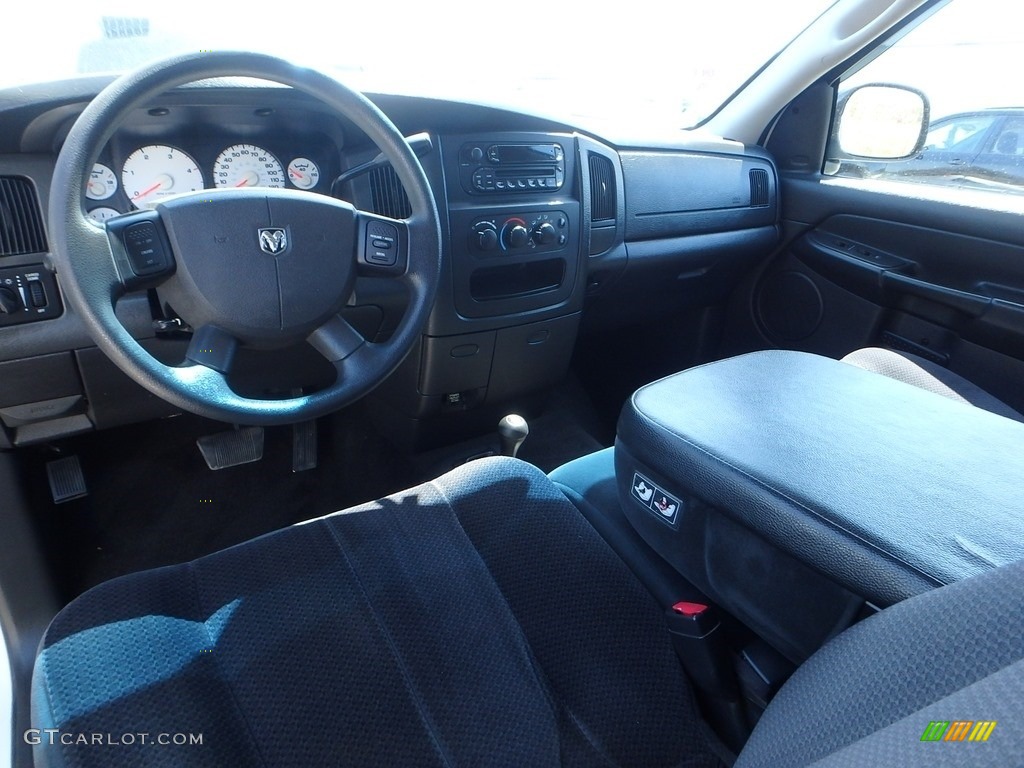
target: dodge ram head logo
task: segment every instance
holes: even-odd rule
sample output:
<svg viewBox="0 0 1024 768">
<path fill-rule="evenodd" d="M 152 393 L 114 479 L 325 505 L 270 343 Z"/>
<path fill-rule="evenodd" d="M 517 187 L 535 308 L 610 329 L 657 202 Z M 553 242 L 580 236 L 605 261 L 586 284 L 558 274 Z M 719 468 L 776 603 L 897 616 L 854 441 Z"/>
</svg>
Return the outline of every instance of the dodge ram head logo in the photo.
<svg viewBox="0 0 1024 768">
<path fill-rule="evenodd" d="M 285 229 L 281 228 L 260 228 L 258 231 L 261 250 L 270 255 L 278 255 L 286 250 L 288 243 Z"/>
</svg>

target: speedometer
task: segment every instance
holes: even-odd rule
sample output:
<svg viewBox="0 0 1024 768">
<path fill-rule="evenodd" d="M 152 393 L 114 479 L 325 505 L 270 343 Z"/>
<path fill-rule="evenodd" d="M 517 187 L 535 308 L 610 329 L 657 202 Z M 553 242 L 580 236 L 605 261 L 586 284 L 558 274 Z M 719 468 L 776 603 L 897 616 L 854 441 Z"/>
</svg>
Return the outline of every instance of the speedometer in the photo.
<svg viewBox="0 0 1024 768">
<path fill-rule="evenodd" d="M 279 161 L 267 150 L 251 144 L 238 144 L 226 148 L 216 159 L 213 171 L 216 187 L 285 187 L 284 169 Z"/>
<path fill-rule="evenodd" d="M 134 206 L 141 208 L 153 206 L 159 198 L 174 194 L 204 189 L 202 174 L 192 157 L 177 148 L 163 145 L 148 145 L 138 149 L 125 160 L 122 170 L 122 182 L 125 193 Z"/>
</svg>

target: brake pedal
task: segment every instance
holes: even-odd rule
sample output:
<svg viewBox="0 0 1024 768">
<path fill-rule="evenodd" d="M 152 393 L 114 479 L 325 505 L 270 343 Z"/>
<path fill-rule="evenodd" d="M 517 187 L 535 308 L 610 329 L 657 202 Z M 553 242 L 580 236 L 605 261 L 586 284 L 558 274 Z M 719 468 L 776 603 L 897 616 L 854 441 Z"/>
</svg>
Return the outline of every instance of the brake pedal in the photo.
<svg viewBox="0 0 1024 768">
<path fill-rule="evenodd" d="M 225 432 L 202 436 L 195 441 L 210 470 L 218 470 L 262 460 L 264 447 L 264 429 L 260 427 L 246 427 Z"/>
<path fill-rule="evenodd" d="M 292 424 L 292 469 L 293 473 L 315 469 L 318 464 L 317 423 L 315 419 L 303 422 Z"/>
<path fill-rule="evenodd" d="M 46 464 L 46 471 L 51 494 L 54 504 L 59 504 L 84 497 L 88 494 L 83 471 L 78 457 L 74 455 L 62 459 L 51 461 Z"/>
</svg>

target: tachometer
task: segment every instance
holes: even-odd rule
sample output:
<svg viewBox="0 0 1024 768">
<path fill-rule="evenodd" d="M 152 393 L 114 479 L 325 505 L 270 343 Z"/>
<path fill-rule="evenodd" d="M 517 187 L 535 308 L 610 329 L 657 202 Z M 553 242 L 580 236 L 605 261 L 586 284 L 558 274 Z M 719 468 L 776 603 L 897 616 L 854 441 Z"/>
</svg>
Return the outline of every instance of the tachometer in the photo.
<svg viewBox="0 0 1024 768">
<path fill-rule="evenodd" d="M 285 187 L 285 174 L 281 164 L 269 151 L 251 144 L 238 144 L 226 148 L 216 159 L 213 171 L 214 181 L 217 187 Z"/>
<path fill-rule="evenodd" d="M 117 189 L 117 180 L 113 171 L 107 166 L 100 163 L 95 163 L 86 184 L 86 198 L 93 200 L 103 200 L 112 196 Z"/>
<path fill-rule="evenodd" d="M 191 156 L 179 149 L 163 145 L 148 145 L 138 149 L 125 160 L 122 171 L 122 183 L 129 200 L 137 207 L 150 207 L 160 198 L 175 194 L 203 189 L 204 185 L 201 171 Z"/>
</svg>

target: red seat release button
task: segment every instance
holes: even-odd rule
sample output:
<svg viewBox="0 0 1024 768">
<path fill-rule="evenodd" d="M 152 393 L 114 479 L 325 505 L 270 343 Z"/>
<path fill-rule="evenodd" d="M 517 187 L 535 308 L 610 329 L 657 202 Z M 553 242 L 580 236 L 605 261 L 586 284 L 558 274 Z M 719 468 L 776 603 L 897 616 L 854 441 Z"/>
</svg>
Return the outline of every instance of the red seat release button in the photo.
<svg viewBox="0 0 1024 768">
<path fill-rule="evenodd" d="M 698 603 L 682 601 L 672 605 L 672 611 L 685 617 L 692 617 L 699 616 L 707 610 L 708 606 Z"/>
</svg>

